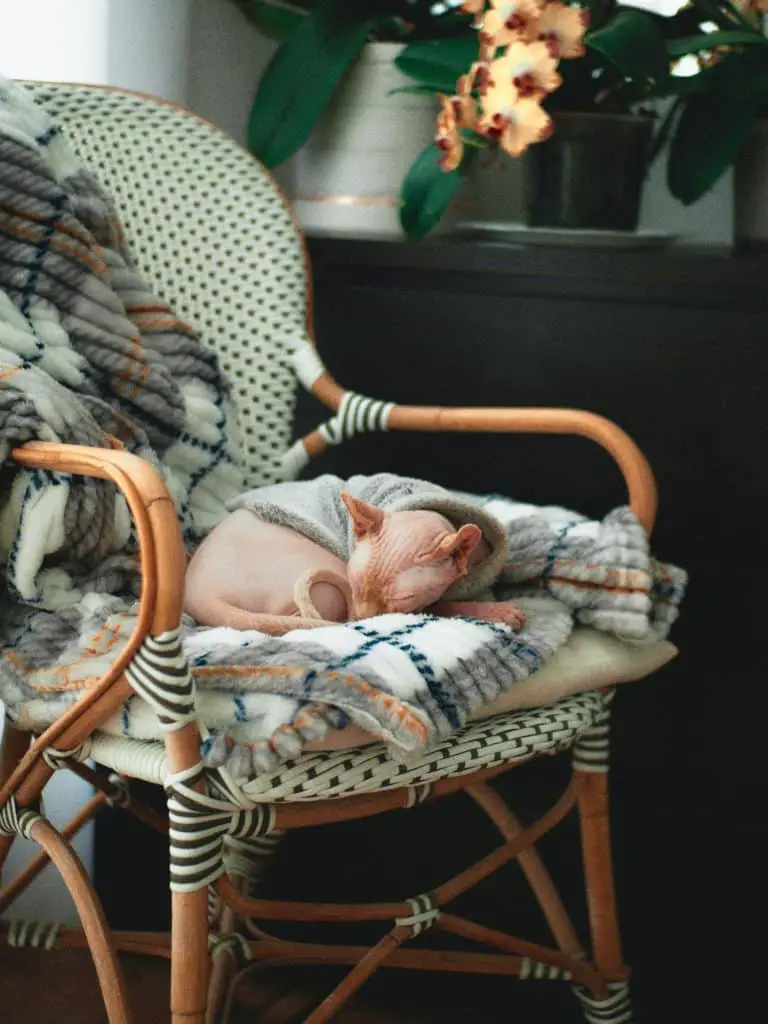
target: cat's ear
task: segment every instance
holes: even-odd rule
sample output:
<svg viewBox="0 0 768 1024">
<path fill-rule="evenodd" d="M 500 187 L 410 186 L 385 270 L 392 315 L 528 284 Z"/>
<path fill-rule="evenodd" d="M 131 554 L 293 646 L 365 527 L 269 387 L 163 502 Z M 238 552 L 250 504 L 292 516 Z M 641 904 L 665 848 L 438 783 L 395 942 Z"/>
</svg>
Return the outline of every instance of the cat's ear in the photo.
<svg viewBox="0 0 768 1024">
<path fill-rule="evenodd" d="M 461 526 L 459 530 L 443 539 L 429 554 L 423 561 L 431 561 L 443 558 L 450 557 L 454 560 L 459 576 L 463 576 L 467 574 L 469 558 L 482 539 L 482 531 L 477 525 L 468 523 Z"/>
<path fill-rule="evenodd" d="M 341 492 L 341 498 L 350 515 L 355 536 L 358 540 L 374 536 L 380 532 L 388 515 L 385 511 L 375 506 L 356 498 L 347 492 Z"/>
</svg>

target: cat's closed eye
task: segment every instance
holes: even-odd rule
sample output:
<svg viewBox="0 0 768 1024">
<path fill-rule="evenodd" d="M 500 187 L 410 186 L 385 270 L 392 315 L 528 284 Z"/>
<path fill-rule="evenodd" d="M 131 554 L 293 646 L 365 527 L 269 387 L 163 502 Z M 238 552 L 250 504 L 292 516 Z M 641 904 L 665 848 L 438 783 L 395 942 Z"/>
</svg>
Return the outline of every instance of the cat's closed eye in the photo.
<svg viewBox="0 0 768 1024">
<path fill-rule="evenodd" d="M 449 565 L 452 559 L 450 555 L 437 554 L 433 551 L 427 551 L 415 556 L 414 561 L 417 565 L 424 566 L 428 565 L 434 567 L 445 566 Z"/>
</svg>

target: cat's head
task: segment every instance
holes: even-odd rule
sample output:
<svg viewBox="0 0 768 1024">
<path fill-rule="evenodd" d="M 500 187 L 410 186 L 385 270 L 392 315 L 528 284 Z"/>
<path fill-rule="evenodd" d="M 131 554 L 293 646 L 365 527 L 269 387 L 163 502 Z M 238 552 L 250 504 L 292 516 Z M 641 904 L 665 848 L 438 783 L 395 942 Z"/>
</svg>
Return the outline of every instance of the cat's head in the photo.
<svg viewBox="0 0 768 1024">
<path fill-rule="evenodd" d="M 350 515 L 356 542 L 347 570 L 352 593 L 355 617 L 362 618 L 390 612 L 414 612 L 422 610 L 437 602 L 452 584 L 467 573 L 470 556 L 482 539 L 482 532 L 476 524 L 464 524 L 458 530 L 440 513 L 428 510 L 398 511 L 390 513 L 344 492 L 341 496 Z"/>
</svg>

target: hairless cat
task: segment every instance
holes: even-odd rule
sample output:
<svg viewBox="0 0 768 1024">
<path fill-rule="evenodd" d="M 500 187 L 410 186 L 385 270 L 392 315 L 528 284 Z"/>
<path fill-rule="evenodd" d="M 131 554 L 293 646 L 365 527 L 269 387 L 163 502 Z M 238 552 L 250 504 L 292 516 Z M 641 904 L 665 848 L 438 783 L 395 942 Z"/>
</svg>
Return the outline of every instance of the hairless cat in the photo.
<svg viewBox="0 0 768 1024">
<path fill-rule="evenodd" d="M 348 564 L 318 543 L 287 527 L 266 522 L 242 508 L 233 512 L 217 526 L 195 552 L 186 571 L 185 609 L 199 624 L 256 630 L 276 636 L 297 628 L 311 628 L 388 613 L 426 611 L 440 616 L 465 615 L 522 629 L 525 615 L 515 604 L 476 601 L 440 602 L 440 596 L 488 552 L 480 527 L 468 522 L 456 529 L 446 517 L 432 510 L 408 510 L 389 512 L 344 492 L 341 496 L 352 521 L 356 544 Z"/>
</svg>

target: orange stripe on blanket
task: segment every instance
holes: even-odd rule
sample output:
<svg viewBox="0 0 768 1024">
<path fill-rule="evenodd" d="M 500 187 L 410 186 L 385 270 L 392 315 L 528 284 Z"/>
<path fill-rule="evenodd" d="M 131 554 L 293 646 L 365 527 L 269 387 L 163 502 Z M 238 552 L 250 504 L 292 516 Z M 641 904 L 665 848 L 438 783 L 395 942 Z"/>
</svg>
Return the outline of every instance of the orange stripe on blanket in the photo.
<svg viewBox="0 0 768 1024">
<path fill-rule="evenodd" d="M 3 650 L 2 655 L 15 667 L 25 673 L 28 684 L 38 693 L 52 693 L 86 689 L 97 684 L 102 677 L 98 675 L 89 675 L 74 680 L 71 675 L 77 668 L 85 666 L 95 657 L 110 653 L 120 640 L 128 640 L 122 635 L 120 624 L 108 628 L 104 626 L 92 639 L 92 644 L 82 656 L 64 666 L 57 666 L 45 669 L 35 669 L 26 658 L 9 649 Z M 103 647 L 94 647 L 107 631 L 112 634 Z"/>
<path fill-rule="evenodd" d="M 547 575 L 547 581 L 574 587 L 575 589 L 592 590 L 600 590 L 608 593 L 633 594 L 650 594 L 650 587 L 630 587 L 605 584 L 600 582 L 574 579 L 569 577 L 564 577 L 553 575 Z"/>
<path fill-rule="evenodd" d="M 173 315 L 167 309 L 137 313 L 132 309 L 126 309 L 127 314 L 143 334 L 162 333 L 174 332 L 187 335 L 196 338 L 196 333 L 191 326 Z"/>
<path fill-rule="evenodd" d="M 91 250 L 84 250 L 67 241 L 58 232 L 54 232 L 47 244 L 50 249 L 69 255 L 101 277 L 107 274 L 107 269 L 103 260 L 93 255 Z M 5 222 L 4 229 L 9 233 L 23 240 L 38 243 L 42 241 L 45 235 L 45 229 L 36 227 L 26 228 L 22 225 Z"/>
<path fill-rule="evenodd" d="M 252 674 L 256 671 L 274 676 L 285 676 L 306 674 L 306 666 L 223 666 L 198 666 L 191 669 L 192 676 L 203 676 L 220 675 L 236 677 Z"/>
<path fill-rule="evenodd" d="M 165 311 L 153 313 L 143 313 L 138 317 L 133 315 L 133 311 L 128 311 L 134 321 L 142 333 L 147 333 L 174 330 L 178 328 L 178 322 L 174 316 L 166 310 Z"/>
<path fill-rule="evenodd" d="M 22 210 L 9 204 L 0 202 L 0 209 L 12 216 L 16 217 L 20 220 L 29 220 L 42 225 L 45 229 L 48 227 L 48 216 L 39 215 L 27 210 Z M 85 232 L 81 232 L 67 224 L 64 219 L 59 219 L 56 225 L 56 230 L 79 242 L 85 246 L 90 247 L 92 243 L 92 237 Z"/>
<path fill-rule="evenodd" d="M 327 673 L 328 678 L 342 683 L 357 690 L 361 694 L 380 704 L 396 718 L 403 727 L 423 741 L 427 736 L 427 727 L 419 717 L 390 694 L 385 693 L 353 675 L 332 671 Z M 258 672 L 273 676 L 305 675 L 307 670 L 305 666 L 198 666 L 191 669 L 192 677 L 206 676 L 244 677 Z"/>
<path fill-rule="evenodd" d="M 140 338 L 131 339 L 125 338 L 131 341 L 131 346 L 125 357 L 127 361 L 126 368 L 117 375 L 117 380 L 125 382 L 129 386 L 120 388 L 126 398 L 131 398 L 135 397 L 146 380 L 149 371 L 148 364 L 139 358 L 143 346 Z M 138 375 L 134 374 L 134 367 L 138 367 Z"/>
<path fill-rule="evenodd" d="M 27 676 L 26 680 L 33 689 L 40 693 L 60 693 L 75 690 L 85 689 L 87 685 L 81 680 L 70 680 L 70 671 L 74 666 L 61 666 L 51 669 L 29 671 L 29 664 L 23 657 L 15 655 L 13 651 L 7 649 L 2 652 L 5 659 L 21 671 L 25 672 Z M 55 682 L 36 682 L 34 678 L 36 674 L 44 674 L 54 677 Z"/>
</svg>

